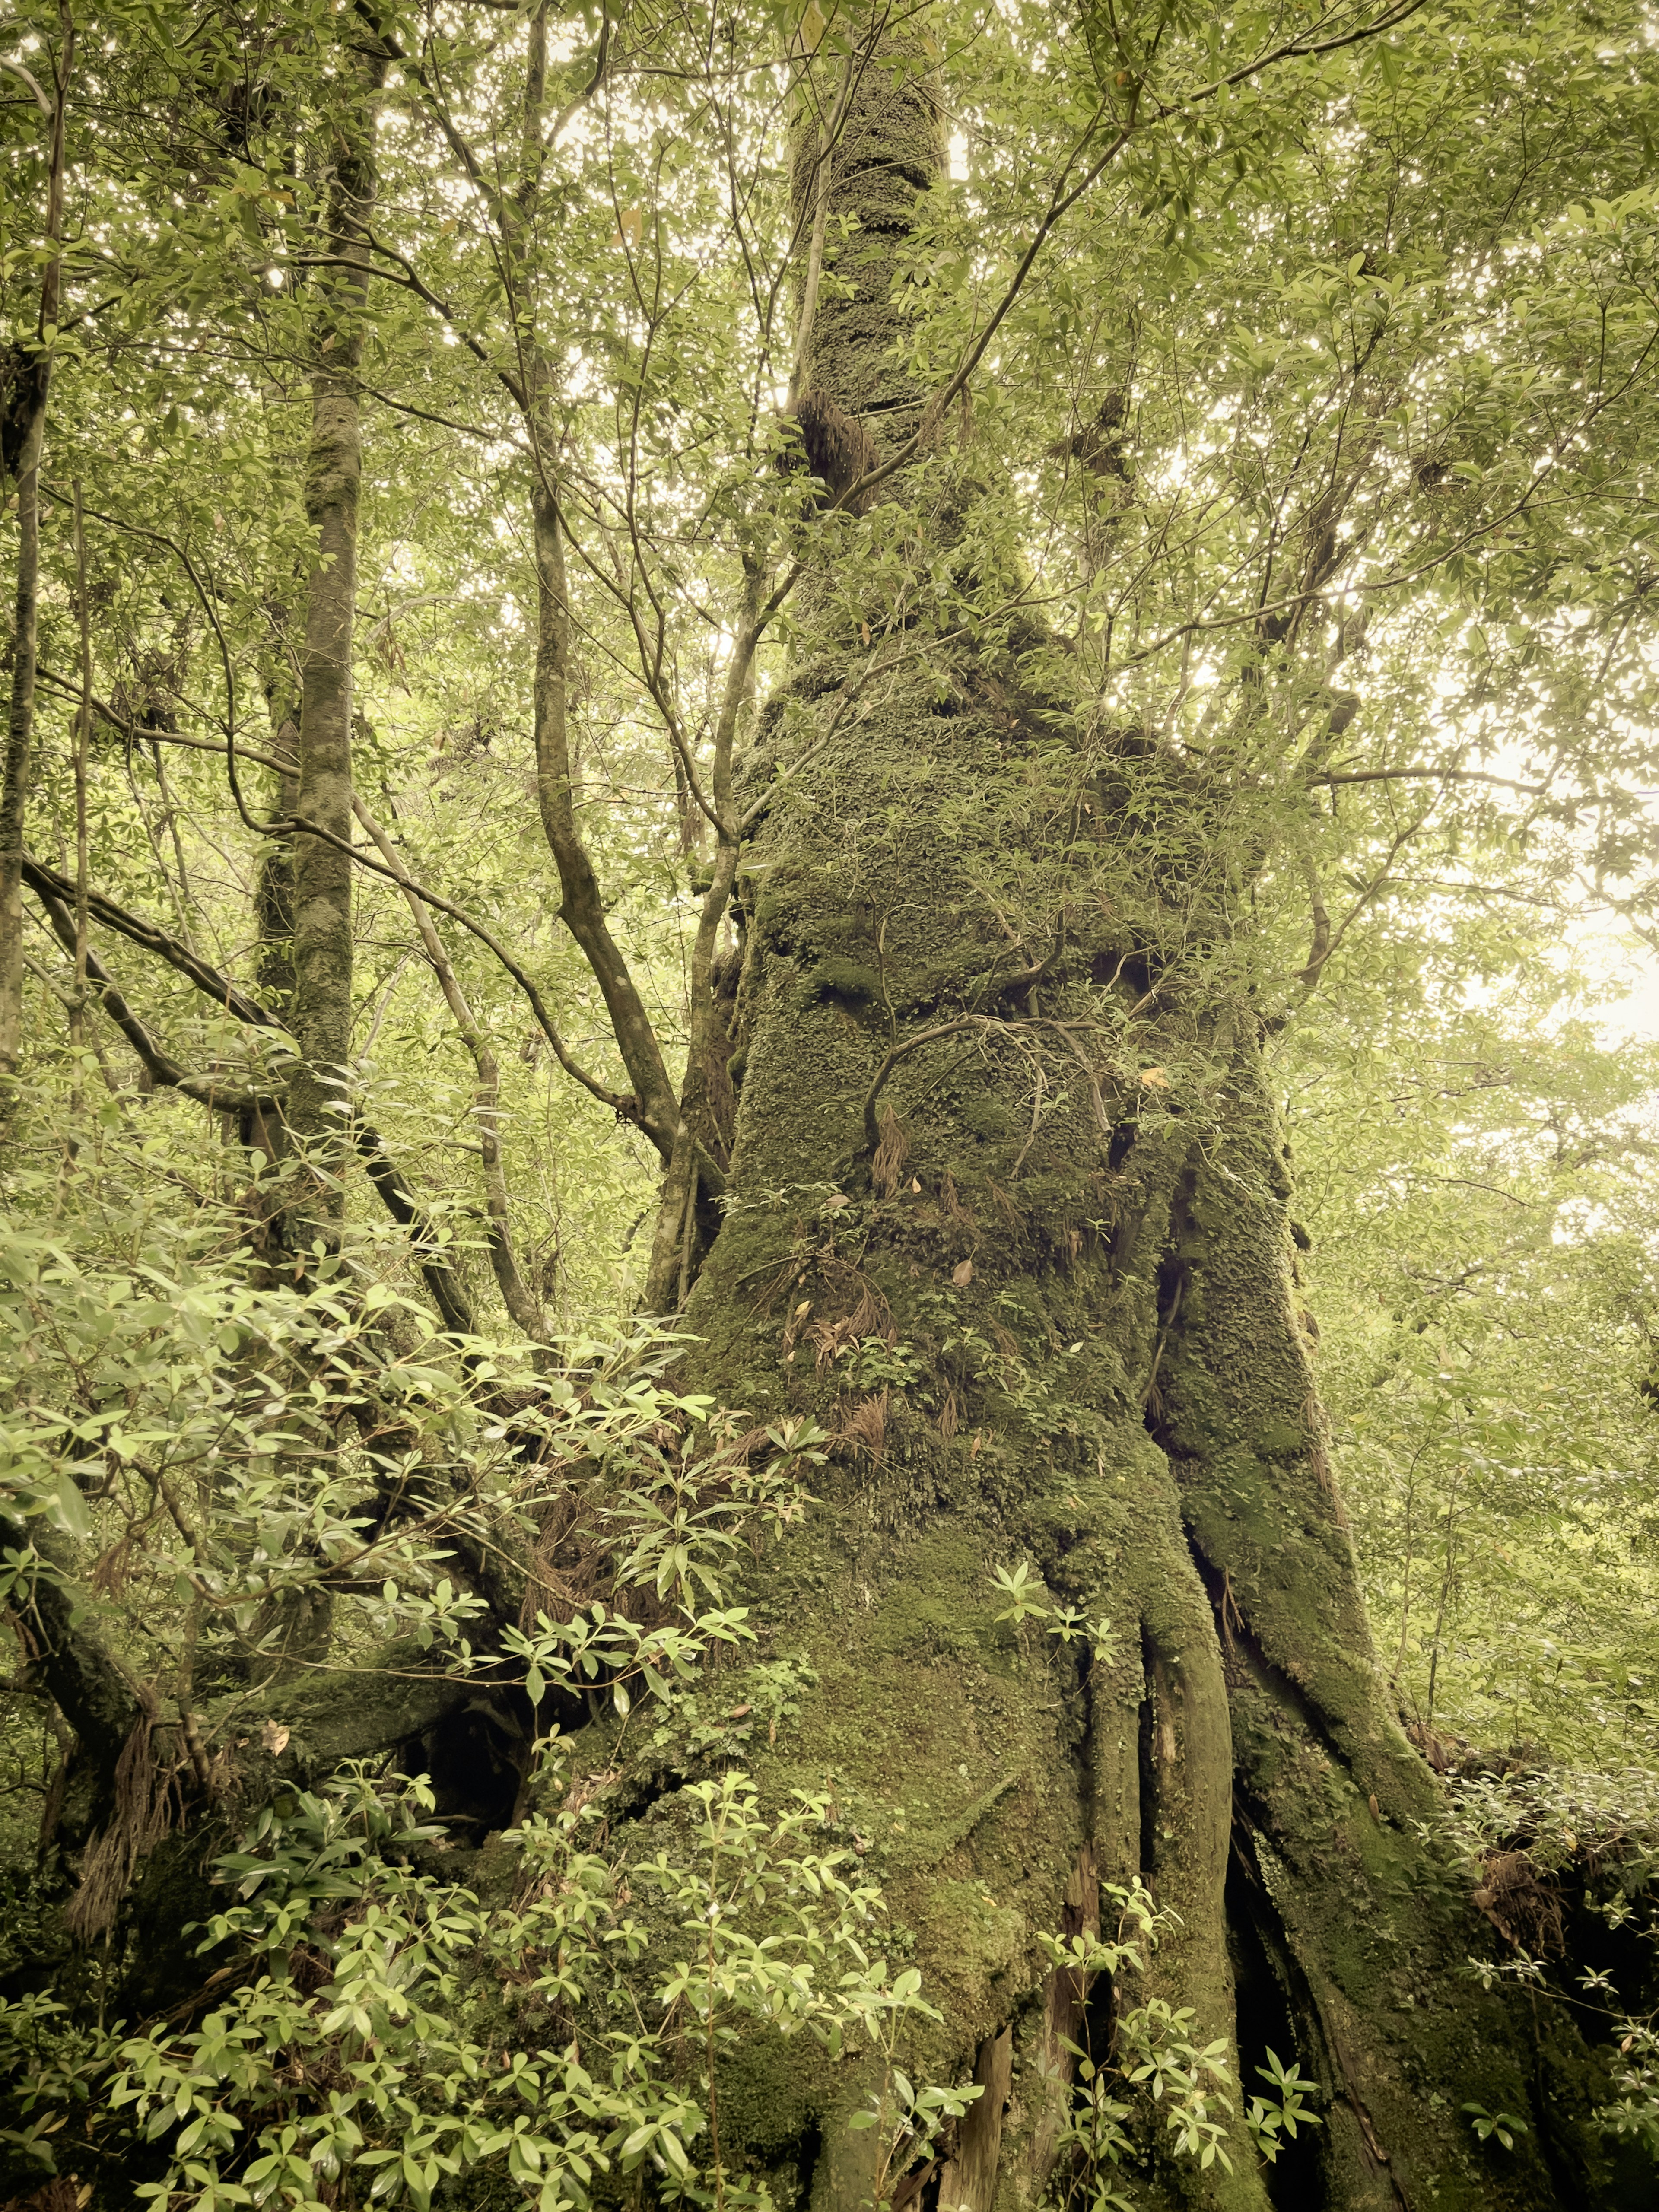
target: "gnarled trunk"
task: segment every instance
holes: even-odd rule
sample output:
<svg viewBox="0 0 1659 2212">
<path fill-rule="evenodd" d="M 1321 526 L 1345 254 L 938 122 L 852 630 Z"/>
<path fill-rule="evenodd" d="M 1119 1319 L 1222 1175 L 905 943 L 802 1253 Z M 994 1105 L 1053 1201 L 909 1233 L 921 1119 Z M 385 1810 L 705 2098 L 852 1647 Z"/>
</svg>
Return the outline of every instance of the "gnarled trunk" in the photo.
<svg viewBox="0 0 1659 2212">
<path fill-rule="evenodd" d="M 757 1763 L 767 1790 L 824 1786 L 863 1840 L 943 2020 L 913 2055 L 925 2072 L 986 2087 L 938 2191 L 978 2211 L 1036 2203 L 1049 2182 L 1082 1994 L 1048 1972 L 1039 1933 L 1093 1924 L 1096 1881 L 1142 1881 L 1180 1922 L 1141 1982 L 1088 2000 L 1109 2033 L 1113 2001 L 1191 2008 L 1194 2043 L 1224 2039 L 1248 2092 L 1269 2045 L 1320 2081 L 1326 2125 L 1270 2176 L 1237 2120 L 1224 2136 L 1231 2172 L 1152 2151 L 1140 2202 L 1443 2208 L 1588 2202 L 1599 2164 L 1582 2112 L 1540 2092 L 1531 2028 L 1459 1972 L 1478 1939 L 1468 1909 L 1438 1899 L 1416 1824 L 1433 1816 L 1437 1786 L 1388 1710 L 1292 1294 L 1287 1173 L 1247 1000 L 1155 985 L 1159 880 L 1148 860 L 1139 917 L 1091 899 L 1097 860 L 1134 854 L 1131 789 L 1186 808 L 1199 873 L 1206 793 L 1179 762 L 1095 775 L 1085 810 L 1060 764 L 1036 640 L 984 653 L 947 642 L 896 669 L 862 720 L 829 712 L 888 611 L 832 616 L 829 577 L 816 590 L 820 643 L 767 716 L 750 781 L 800 762 L 759 830 L 744 872 L 748 949 L 732 1068 L 742 1084 L 724 1224 L 689 1304 L 694 1382 L 762 1423 L 810 1409 L 838 1439 L 816 1507 L 754 1592 L 775 1643 L 817 1676 L 798 1725 Z M 866 73 L 830 188 L 830 215 L 859 219 L 811 334 L 803 412 L 862 452 L 890 453 L 921 417 L 894 352 L 893 255 L 940 165 L 939 113 L 923 76 L 881 68 Z M 844 2128 L 869 2082 L 781 2046 L 756 2045 L 727 2069 L 721 2129 L 826 2212 L 856 2212 L 871 2197 L 872 2137 Z M 1022 1564 L 1094 1629 L 1069 1644 L 1009 1622 L 993 1577 Z M 995 887 L 1028 862 L 1073 888 L 1045 930 L 1012 921 Z M 1511 2154 L 1480 2151 L 1457 2108 L 1470 2099 L 1534 2119 Z"/>
</svg>

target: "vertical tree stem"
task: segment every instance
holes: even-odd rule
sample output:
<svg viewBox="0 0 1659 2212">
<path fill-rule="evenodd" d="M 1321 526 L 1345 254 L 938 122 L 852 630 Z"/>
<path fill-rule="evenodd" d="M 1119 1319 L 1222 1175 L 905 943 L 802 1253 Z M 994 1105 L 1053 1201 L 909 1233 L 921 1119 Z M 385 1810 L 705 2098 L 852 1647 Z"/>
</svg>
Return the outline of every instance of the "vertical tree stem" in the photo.
<svg viewBox="0 0 1659 2212">
<path fill-rule="evenodd" d="M 1447 1510 L 1446 1555 L 1432 1637 L 1425 1729 L 1432 1729 L 1437 1690 L 1437 1672 L 1444 1619 L 1454 1576 L 1455 1556 L 1456 1502 L 1461 1479 L 1465 1470 L 1461 1464 L 1455 1474 Z"/>
<path fill-rule="evenodd" d="M 0 1115 L 9 1114 L 21 1051 L 23 976 L 21 872 L 24 824 L 31 777 L 39 621 L 40 473 L 61 289 L 65 109 L 75 43 L 72 21 L 65 6 L 60 15 L 62 30 L 50 127 L 45 239 L 47 247 L 35 339 L 32 351 L 17 350 L 11 363 L 18 522 L 13 662 L 3 779 L 0 783 Z"/>
<path fill-rule="evenodd" d="M 331 287 L 318 330 L 305 494 L 307 519 L 317 533 L 317 550 L 307 589 L 299 731 L 298 812 L 349 846 L 352 835 L 352 664 L 359 491 L 362 473 L 360 365 L 367 307 L 367 281 L 356 274 L 338 276 Z M 352 870 L 348 849 L 298 832 L 295 836 L 294 1000 L 290 1020 L 301 1059 L 290 1091 L 289 1120 L 312 1164 L 306 1206 L 322 1222 L 338 1220 L 344 1208 L 341 1176 L 349 1150 L 348 1081 L 353 1001 Z M 331 250 L 349 258 L 362 248 L 376 188 L 374 139 L 375 100 L 387 67 L 384 52 L 371 49 L 353 57 L 352 86 L 328 196 L 327 229 Z"/>
<path fill-rule="evenodd" d="M 75 721 L 74 772 L 76 819 L 76 942 L 73 1004 L 70 1025 L 75 1066 L 71 1092 L 70 1124 L 78 1121 L 82 1103 L 80 1086 L 80 1054 L 83 1047 L 88 994 L 88 758 L 91 717 L 91 664 L 88 580 L 81 483 L 78 476 L 73 484 L 73 519 L 80 639 L 81 698 Z"/>
<path fill-rule="evenodd" d="M 522 1279 L 514 1249 L 507 1185 L 500 1147 L 500 1073 L 494 1052 L 462 989 L 425 902 L 413 885 L 396 848 L 361 802 L 356 815 L 390 871 L 398 880 L 447 1003 L 476 1067 L 475 1109 L 489 1228 L 488 1241 L 492 1268 L 514 1326 L 533 1342 L 544 1342 L 549 1332 L 540 1305 Z"/>
</svg>

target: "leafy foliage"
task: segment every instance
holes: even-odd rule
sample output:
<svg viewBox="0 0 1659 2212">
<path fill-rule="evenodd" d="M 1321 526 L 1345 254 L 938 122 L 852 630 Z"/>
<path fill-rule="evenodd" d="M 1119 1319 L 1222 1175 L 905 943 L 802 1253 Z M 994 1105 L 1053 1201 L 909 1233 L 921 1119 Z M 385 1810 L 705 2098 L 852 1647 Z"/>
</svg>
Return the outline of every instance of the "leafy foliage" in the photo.
<svg viewBox="0 0 1659 2212">
<path fill-rule="evenodd" d="M 919 670 L 945 729 L 989 668 L 1008 744 L 936 812 L 980 925 L 1029 969 L 1024 1012 L 984 991 L 937 1011 L 961 1063 L 1019 1071 L 1031 1113 L 1087 1093 L 1105 1127 L 1211 1139 L 1238 1023 L 1259 1035 L 1296 1157 L 1306 1249 L 1296 1263 L 1382 1657 L 1403 1717 L 1431 1765 L 1459 1778 L 1448 1883 L 1519 1850 L 1552 1897 L 1583 1873 L 1589 1837 L 1638 1903 L 1656 1673 L 1651 1042 L 1618 1026 L 1617 959 L 1646 957 L 1659 901 L 1651 812 L 1659 67 L 1642 11 L 939 3 L 878 56 L 850 12 L 709 0 L 564 12 L 468 5 L 379 10 L 373 218 L 347 270 L 331 212 L 337 149 L 362 123 L 363 20 L 314 4 L 240 11 L 113 0 L 68 44 L 70 17 L 26 4 L 8 24 L 1 402 L 51 360 L 21 1073 L 0 1103 L 0 1595 L 19 1627 L 21 1672 L 3 1686 L 9 1862 L 42 1812 L 44 1925 L 75 1764 L 35 1664 L 54 1634 L 83 1636 L 161 1732 L 156 1843 L 238 1804 L 240 1757 L 290 1760 L 220 1873 L 236 1900 L 207 1932 L 231 1987 L 179 2021 L 92 2029 L 85 1954 L 62 2009 L 21 1986 L 5 2011 L 22 2124 L 7 2141 L 46 2165 L 64 2114 L 150 2146 L 155 2200 L 427 2203 L 464 2172 L 503 2174 L 526 2202 L 579 2209 L 635 2179 L 667 2199 L 749 2200 L 756 2178 L 726 2169 L 717 2103 L 730 2038 L 805 2029 L 872 2066 L 879 2197 L 970 2116 L 969 2087 L 916 2084 L 902 2042 L 927 2014 L 914 1969 L 890 1972 L 877 1901 L 821 1801 L 763 1804 L 732 1761 L 798 1713 L 787 1660 L 758 1656 L 735 1572 L 806 1510 L 833 1438 L 676 1387 L 679 1303 L 721 1220 L 732 1067 L 707 1048 L 767 890 L 752 834 L 770 813 L 823 810 L 806 771 Z M 283 923 L 314 545 L 316 404 L 344 276 L 361 286 L 350 1061 L 341 1131 L 307 1162 L 278 1128 L 294 1071 L 292 918 Z M 791 148 L 844 125 L 862 68 L 945 88 L 951 169 L 892 250 L 885 357 L 933 398 L 904 468 L 839 506 L 807 466 L 798 407 L 812 228 Z M 447 1878 L 434 1784 L 304 1769 L 271 1693 L 335 1675 L 392 1699 L 438 1679 L 520 1714 L 538 1778 L 513 1832 L 528 1874 L 509 1899 Z M 1091 2203 L 1116 2192 L 1146 2105 L 1200 2166 L 1242 2121 L 1263 2161 L 1313 2123 L 1309 2083 L 1272 2053 L 1255 2096 L 1154 1996 L 1121 2014 L 1066 2126 Z M 928 1350 L 866 1319 L 821 1347 L 825 1368 L 953 1431 L 958 1395 L 1046 1439 L 1086 1442 L 1090 1416 L 1029 1357 L 1041 1323 L 1011 1292 L 983 1328 L 941 1286 Z M 823 988 L 894 1014 L 882 947 L 931 733 L 843 823 L 838 883 L 878 947 Z M 558 1732 L 585 1717 L 678 1762 L 680 1826 L 654 1859 L 612 1854 Z M 1606 1970 L 1622 2069 L 1608 2125 L 1656 2151 L 1653 2016 Z M 1000 1619 L 1104 1667 L 1112 1622 L 1055 1605 L 1027 1560 L 999 1570 Z M 1064 1971 L 1133 1977 L 1158 1909 L 1133 1889 L 1113 1942 L 1054 1950 Z M 878 230 L 838 214 L 817 239 L 819 299 L 857 298 Z M 577 934 L 554 812 L 576 823 L 611 954 Z M 768 1209 L 829 1202 L 839 1265 L 860 1252 L 845 1192 L 780 1187 Z M 568 773 L 549 768 L 555 540 Z M 1510 1934 L 1495 1978 L 1546 1986 L 1546 1946 Z M 64 112 L 61 241 L 51 237 L 51 83 Z M 684 1129 L 653 1129 L 638 1030 Z M 314 1237 L 295 1192 L 333 1178 L 337 1219 Z M 1090 994 L 1066 1032 L 1042 1014 L 1051 975 Z M 1514 2151 L 1524 2124 L 1469 2109 L 1478 2141 Z"/>
</svg>

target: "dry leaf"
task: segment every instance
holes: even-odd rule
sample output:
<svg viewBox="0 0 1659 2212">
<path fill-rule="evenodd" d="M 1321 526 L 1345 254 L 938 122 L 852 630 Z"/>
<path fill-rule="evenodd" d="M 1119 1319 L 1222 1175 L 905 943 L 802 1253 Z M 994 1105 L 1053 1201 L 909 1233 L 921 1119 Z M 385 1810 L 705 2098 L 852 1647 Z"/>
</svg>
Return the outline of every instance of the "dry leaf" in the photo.
<svg viewBox="0 0 1659 2212">
<path fill-rule="evenodd" d="M 262 1749 L 274 1755 L 280 1754 L 290 1741 L 291 1730 L 287 1725 L 269 1720 L 263 1724 L 260 1739 Z"/>
<path fill-rule="evenodd" d="M 836 1194 L 826 1201 L 825 1211 L 832 1211 L 841 1209 L 848 1206 L 851 1201 L 844 1194 Z"/>
<path fill-rule="evenodd" d="M 803 1317 L 811 1310 L 812 1300 L 807 1299 L 800 1302 L 794 1310 L 794 1318 L 798 1321 Z"/>
<path fill-rule="evenodd" d="M 909 1185 L 910 1191 L 914 1194 L 920 1194 L 922 1188 L 918 1178 L 913 1176 Z"/>
<path fill-rule="evenodd" d="M 1143 1069 L 1140 1073 L 1140 1080 L 1143 1085 L 1163 1089 L 1172 1088 L 1170 1080 L 1161 1067 Z"/>
<path fill-rule="evenodd" d="M 956 1287 L 967 1287 L 974 1279 L 974 1267 L 971 1259 L 965 1259 L 952 1271 L 951 1282 Z"/>
</svg>

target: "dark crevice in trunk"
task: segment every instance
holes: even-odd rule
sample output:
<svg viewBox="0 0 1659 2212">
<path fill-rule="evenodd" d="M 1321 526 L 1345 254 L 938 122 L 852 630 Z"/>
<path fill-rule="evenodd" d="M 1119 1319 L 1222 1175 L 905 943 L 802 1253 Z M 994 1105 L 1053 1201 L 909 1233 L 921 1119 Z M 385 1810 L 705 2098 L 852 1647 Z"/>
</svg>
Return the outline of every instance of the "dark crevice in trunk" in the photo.
<svg viewBox="0 0 1659 2212">
<path fill-rule="evenodd" d="M 1239 2087 L 1244 2104 L 1256 2092 L 1268 2051 L 1318 2080 L 1327 2104 L 1339 2087 L 1306 1981 L 1295 1965 L 1257 1865 L 1250 1823 L 1236 1808 L 1225 1895 L 1229 1951 L 1234 1977 Z M 1322 2212 L 1330 2201 L 1322 2126 L 1301 2129 L 1265 2173 L 1268 2197 L 1279 2212 Z"/>
<path fill-rule="evenodd" d="M 536 1716 L 526 1692 L 511 1688 L 469 1698 L 404 1747 L 412 1770 L 427 1772 L 435 1797 L 434 1817 L 443 1822 L 456 1843 L 475 1845 L 513 1826 L 531 1764 Z"/>
<path fill-rule="evenodd" d="M 1158 1791 L 1153 1737 L 1155 1721 L 1152 1695 L 1144 1693 L 1139 1703 L 1138 1721 L 1139 1808 L 1138 1869 L 1143 1879 L 1150 1882 L 1156 1863 L 1156 1829 Z M 1143 1625 L 1139 1633 L 1143 1678 L 1150 1685 L 1154 1656 L 1149 1635 Z"/>
<path fill-rule="evenodd" d="M 805 2208 L 811 2203 L 814 2177 L 823 2152 L 823 2129 L 816 2118 L 808 2118 L 795 2142 L 793 2166 L 794 2185 L 792 2191 L 787 2185 L 789 2168 L 786 2167 L 775 2179 L 786 2185 L 776 2191 L 780 2203 Z"/>
<path fill-rule="evenodd" d="M 1289 1711 L 1334 1765 L 1345 1771 L 1350 1763 L 1347 1755 L 1318 1711 L 1297 1684 L 1267 1656 L 1237 1604 L 1227 1573 L 1212 1566 L 1189 1524 L 1185 1529 L 1188 1550 L 1212 1605 L 1231 1689 L 1242 1674 L 1252 1676 L 1276 1705 Z M 1169 1449 L 1158 1437 L 1161 1448 Z"/>
</svg>

